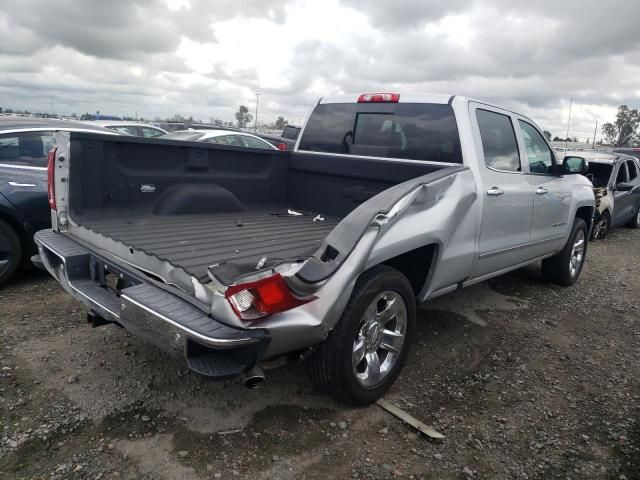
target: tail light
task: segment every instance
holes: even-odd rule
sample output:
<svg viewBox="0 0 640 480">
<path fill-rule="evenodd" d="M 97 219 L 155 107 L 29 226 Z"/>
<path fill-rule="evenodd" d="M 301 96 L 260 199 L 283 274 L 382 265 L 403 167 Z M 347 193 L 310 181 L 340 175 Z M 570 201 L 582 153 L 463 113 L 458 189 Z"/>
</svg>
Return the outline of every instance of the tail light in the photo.
<svg viewBox="0 0 640 480">
<path fill-rule="evenodd" d="M 291 309 L 314 300 L 316 297 L 299 298 L 293 294 L 280 274 L 278 273 L 272 276 L 252 282 L 230 286 L 224 294 L 237 316 L 243 320 L 252 320 Z"/>
<path fill-rule="evenodd" d="M 52 147 L 48 153 L 48 164 L 47 168 L 48 186 L 48 199 L 49 205 L 51 210 L 56 210 L 55 187 L 55 160 L 57 147 Z"/>
<path fill-rule="evenodd" d="M 285 151 L 287 150 L 287 147 L 286 143 L 281 142 L 280 144 L 279 142 L 277 146 L 278 150 Z"/>
<path fill-rule="evenodd" d="M 396 93 L 367 93 L 359 96 L 358 103 L 398 103 L 400 95 Z"/>
</svg>

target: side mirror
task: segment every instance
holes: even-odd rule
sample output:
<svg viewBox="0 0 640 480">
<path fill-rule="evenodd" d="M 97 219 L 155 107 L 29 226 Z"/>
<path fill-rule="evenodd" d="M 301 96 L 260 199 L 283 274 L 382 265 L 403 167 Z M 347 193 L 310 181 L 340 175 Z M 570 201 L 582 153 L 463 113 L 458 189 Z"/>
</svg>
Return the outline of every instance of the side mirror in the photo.
<svg viewBox="0 0 640 480">
<path fill-rule="evenodd" d="M 572 174 L 586 174 L 588 170 L 588 163 L 585 158 L 581 157 L 573 156 L 565 156 L 562 163 L 562 167 L 563 173 Z"/>
<path fill-rule="evenodd" d="M 628 192 L 632 190 L 633 190 L 634 186 L 626 182 L 621 182 L 616 185 L 615 190 L 618 191 Z"/>
</svg>

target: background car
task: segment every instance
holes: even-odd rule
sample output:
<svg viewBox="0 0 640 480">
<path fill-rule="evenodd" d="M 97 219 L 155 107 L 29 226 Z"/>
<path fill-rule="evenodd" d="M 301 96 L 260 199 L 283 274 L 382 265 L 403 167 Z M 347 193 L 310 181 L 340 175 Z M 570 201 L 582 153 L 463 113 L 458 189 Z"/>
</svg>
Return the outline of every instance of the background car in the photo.
<svg viewBox="0 0 640 480">
<path fill-rule="evenodd" d="M 628 155 L 634 156 L 636 158 L 640 159 L 640 147 L 627 147 L 625 148 L 617 148 L 613 149 L 614 154 L 615 153 L 622 153 Z"/>
<path fill-rule="evenodd" d="M 221 144 L 223 145 L 277 150 L 278 148 L 270 143 L 252 134 L 239 131 L 219 130 L 184 130 L 171 132 L 161 137 L 164 139 L 170 139 L 186 141 L 194 141 Z"/>
<path fill-rule="evenodd" d="M 103 132 L 114 136 L 116 132 L 95 125 L 72 121 L 23 117 L 1 116 L 0 121 L 0 286 L 8 280 L 22 264 L 30 266 L 29 258 L 37 252 L 32 237 L 35 232 L 51 225 L 50 210 L 47 195 L 47 160 L 49 150 L 55 145 L 53 133 L 58 130 Z"/>
<path fill-rule="evenodd" d="M 122 133 L 134 136 L 149 138 L 161 136 L 167 133 L 167 131 L 159 127 L 150 124 L 127 121 L 96 120 L 91 122 L 93 124 Z"/>
<path fill-rule="evenodd" d="M 625 224 L 633 228 L 640 228 L 640 161 L 634 157 L 618 153 L 607 153 L 595 151 L 584 151 L 574 152 L 568 151 L 566 156 L 579 155 L 586 159 L 589 165 L 587 176 L 593 184 L 597 207 L 596 217 L 591 235 L 592 240 L 605 239 L 611 229 Z"/>
</svg>

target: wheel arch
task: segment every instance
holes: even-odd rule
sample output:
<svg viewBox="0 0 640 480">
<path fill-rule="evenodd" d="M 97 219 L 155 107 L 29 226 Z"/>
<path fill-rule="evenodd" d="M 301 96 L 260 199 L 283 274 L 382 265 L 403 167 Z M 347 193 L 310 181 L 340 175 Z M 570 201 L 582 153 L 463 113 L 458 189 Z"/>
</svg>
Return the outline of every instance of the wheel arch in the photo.
<svg viewBox="0 0 640 480">
<path fill-rule="evenodd" d="M 591 206 L 582 206 L 577 208 L 575 218 L 580 218 L 584 220 L 587 226 L 587 230 L 590 235 L 591 230 L 593 226 L 593 222 L 595 210 L 595 208 Z M 609 215 L 611 215 L 610 208 L 604 211 L 609 211 Z"/>
<path fill-rule="evenodd" d="M 378 264 L 393 267 L 407 277 L 415 294 L 417 298 L 420 293 L 429 282 L 435 267 L 439 253 L 439 245 L 435 243 L 431 243 L 411 250 L 388 259 Z"/>
</svg>

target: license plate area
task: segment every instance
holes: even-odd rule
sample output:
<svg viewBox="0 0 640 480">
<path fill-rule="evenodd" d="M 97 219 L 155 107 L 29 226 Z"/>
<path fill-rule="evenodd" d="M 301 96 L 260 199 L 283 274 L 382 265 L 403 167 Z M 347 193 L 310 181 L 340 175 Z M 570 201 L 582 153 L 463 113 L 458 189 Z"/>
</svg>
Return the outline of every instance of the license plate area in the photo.
<svg viewBox="0 0 640 480">
<path fill-rule="evenodd" d="M 117 296 L 120 296 L 122 290 L 126 288 L 140 284 L 141 282 L 116 266 L 97 257 L 91 256 L 89 266 L 90 275 L 92 280 L 97 283 L 103 288 L 113 293 Z"/>
</svg>

